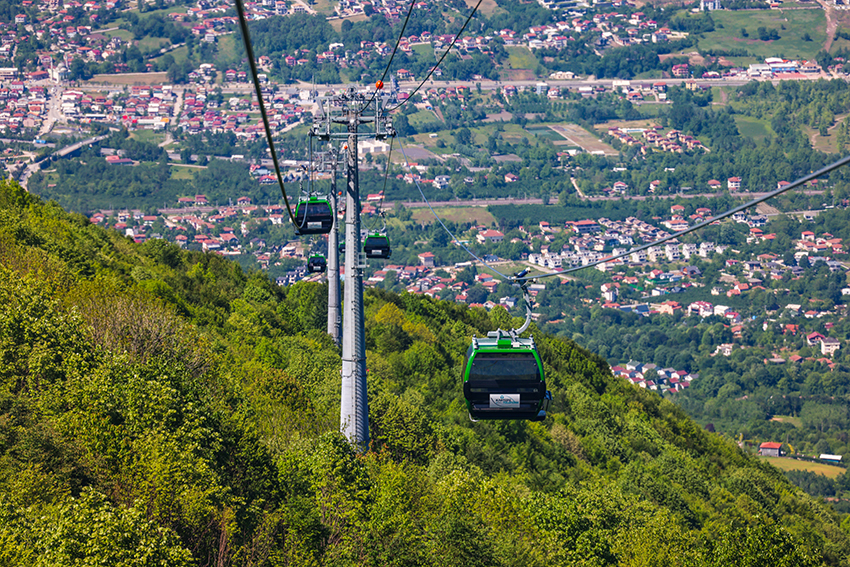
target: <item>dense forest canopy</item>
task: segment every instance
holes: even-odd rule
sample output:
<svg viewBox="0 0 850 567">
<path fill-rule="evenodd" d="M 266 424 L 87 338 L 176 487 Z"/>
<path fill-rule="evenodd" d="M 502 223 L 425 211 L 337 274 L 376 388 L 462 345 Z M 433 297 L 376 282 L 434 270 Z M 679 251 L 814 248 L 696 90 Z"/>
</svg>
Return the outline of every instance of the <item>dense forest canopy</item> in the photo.
<svg viewBox="0 0 850 567">
<path fill-rule="evenodd" d="M 513 324 L 505 310 L 484 311 L 410 295 L 373 292 L 366 299 L 372 450 L 358 456 L 338 433 L 340 355 L 324 332 L 326 287 L 315 284 L 281 288 L 214 255 L 185 252 L 157 239 L 138 246 L 3 182 L 0 191 L 0 561 L 4 565 L 77 565 L 95 560 L 112 565 L 687 565 L 848 565 L 850 539 L 835 514 L 794 487 L 776 470 L 745 455 L 731 442 L 702 430 L 670 402 L 611 376 L 605 361 L 570 342 L 534 331 L 555 399 L 554 412 L 545 422 L 471 423 L 466 416 L 459 381 L 460 364 L 470 336 Z"/>
</svg>

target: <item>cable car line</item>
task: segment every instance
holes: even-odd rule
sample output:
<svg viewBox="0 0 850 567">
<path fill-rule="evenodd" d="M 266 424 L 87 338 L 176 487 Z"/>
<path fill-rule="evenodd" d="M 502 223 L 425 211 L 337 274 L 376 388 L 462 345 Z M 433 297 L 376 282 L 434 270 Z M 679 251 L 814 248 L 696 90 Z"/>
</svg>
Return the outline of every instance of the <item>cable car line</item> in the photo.
<svg viewBox="0 0 850 567">
<path fill-rule="evenodd" d="M 384 80 L 390 68 L 409 20 L 414 6 L 418 0 L 411 0 L 409 8 L 401 30 L 398 37 L 390 58 L 384 70 L 380 80 L 376 82 L 375 89 L 371 98 L 366 105 L 368 107 L 377 95 L 378 91 L 382 89 Z"/>
<path fill-rule="evenodd" d="M 442 62 L 454 46 L 456 42 L 467 26 L 483 1 L 479 0 L 459 31 L 454 37 L 448 48 L 442 55 L 435 65 L 429 72 L 425 79 L 407 96 L 409 97 L 397 105 L 387 110 L 386 112 L 392 112 L 403 106 L 405 104 L 421 89 L 430 78 L 434 71 L 440 66 Z"/>
<path fill-rule="evenodd" d="M 436 219 L 442 227 L 449 235 L 453 242 L 457 243 L 462 248 L 472 257 L 482 264 L 488 269 L 500 277 L 507 281 L 512 281 L 513 278 L 504 274 L 490 265 L 478 256 L 462 243 L 446 226 L 433 208 L 430 202 L 425 195 L 418 180 L 414 176 L 414 181 L 423 200 L 427 205 Z M 410 163 L 407 157 L 401 140 L 399 140 L 400 150 L 403 155 L 409 170 Z"/>
<path fill-rule="evenodd" d="M 296 219 L 292 212 L 288 197 L 286 193 L 277 155 L 274 145 L 269 122 L 260 86 L 253 49 L 251 43 L 243 4 L 243 0 L 236 0 L 235 2 L 244 44 L 248 58 L 250 70 L 252 77 L 263 123 L 266 136 L 275 170 L 276 176 L 287 211 L 292 223 L 297 226 Z"/>
</svg>

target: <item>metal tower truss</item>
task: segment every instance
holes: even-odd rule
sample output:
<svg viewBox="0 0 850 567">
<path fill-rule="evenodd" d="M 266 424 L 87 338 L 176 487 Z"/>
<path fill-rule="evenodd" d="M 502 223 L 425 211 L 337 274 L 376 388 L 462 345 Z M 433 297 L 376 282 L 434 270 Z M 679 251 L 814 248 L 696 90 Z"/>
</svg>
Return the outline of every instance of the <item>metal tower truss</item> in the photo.
<svg viewBox="0 0 850 567">
<path fill-rule="evenodd" d="M 345 278 L 343 307 L 341 393 L 340 422 L 341 431 L 359 451 L 367 451 L 369 444 L 368 406 L 366 372 L 364 311 L 363 306 L 363 262 L 361 258 L 360 195 L 358 165 L 358 143 L 360 139 L 384 140 L 395 135 L 391 122 L 382 109 L 383 96 L 370 96 L 352 88 L 341 94 L 321 100 L 321 114 L 314 119 L 310 134 L 323 141 L 340 140 L 346 157 L 347 184 L 345 210 Z"/>
</svg>

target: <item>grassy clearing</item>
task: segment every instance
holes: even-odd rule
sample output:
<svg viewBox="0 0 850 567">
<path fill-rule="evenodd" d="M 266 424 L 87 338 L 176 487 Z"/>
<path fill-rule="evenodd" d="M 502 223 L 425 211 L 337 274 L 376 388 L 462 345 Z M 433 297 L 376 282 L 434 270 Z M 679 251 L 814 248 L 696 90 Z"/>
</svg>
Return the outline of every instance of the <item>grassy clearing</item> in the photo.
<svg viewBox="0 0 850 567">
<path fill-rule="evenodd" d="M 802 421 L 799 417 L 787 416 L 780 416 L 778 415 L 771 418 L 771 421 L 774 421 L 782 423 L 788 423 L 793 425 L 798 428 L 802 427 Z"/>
<path fill-rule="evenodd" d="M 808 10 L 786 10 L 718 11 L 711 13 L 715 24 L 715 31 L 704 34 L 705 38 L 699 40 L 699 49 L 704 50 L 723 50 L 743 48 L 756 58 L 781 57 L 792 59 L 803 58 L 812 59 L 822 47 L 826 37 L 826 19 L 823 9 L 812 9 Z M 775 29 L 781 38 L 773 41 L 759 41 L 757 31 L 760 26 L 769 30 Z M 741 34 L 742 27 L 748 31 L 748 37 L 744 38 Z M 803 41 L 802 36 L 808 33 L 812 41 Z"/>
<path fill-rule="evenodd" d="M 187 59 L 188 55 L 188 47 L 182 46 L 178 48 L 168 52 L 173 58 L 176 63 L 181 64 Z M 161 60 L 166 54 L 153 59 L 154 62 Z"/>
<path fill-rule="evenodd" d="M 466 222 L 473 222 L 489 226 L 497 223 L 497 219 L 484 207 L 445 207 L 441 208 L 435 208 L 436 213 L 445 221 L 449 221 L 457 223 Z M 428 208 L 412 209 L 412 218 L 415 222 L 420 223 L 429 224 L 435 222 L 435 217 Z"/>
<path fill-rule="evenodd" d="M 143 142 L 158 144 L 165 140 L 166 136 L 165 132 L 158 132 L 151 130 L 142 129 L 131 132 L 130 137 L 133 139 Z"/>
<path fill-rule="evenodd" d="M 415 127 L 432 123 L 440 123 L 440 121 L 433 112 L 426 110 L 420 110 L 407 116 L 409 124 Z"/>
<path fill-rule="evenodd" d="M 499 7 L 495 0 L 482 0 L 477 11 L 488 17 L 500 13 L 505 13 L 505 10 Z M 475 0 L 464 0 L 469 8 L 474 8 L 478 2 Z"/>
<path fill-rule="evenodd" d="M 809 471 L 817 474 L 821 474 L 829 478 L 833 479 L 841 474 L 846 472 L 846 469 L 836 466 L 819 463 L 815 463 L 806 461 L 801 461 L 790 458 L 774 457 L 759 457 L 767 462 L 783 471 L 794 470 L 800 470 Z"/>
<path fill-rule="evenodd" d="M 110 38 L 117 37 L 123 41 L 128 42 L 133 40 L 134 36 L 130 31 L 122 29 L 118 29 L 105 32 L 93 32 L 96 33 L 101 33 L 105 36 Z"/>
<path fill-rule="evenodd" d="M 519 46 L 510 46 L 505 48 L 509 55 L 508 66 L 510 69 L 519 70 L 533 70 L 537 68 L 539 64 L 538 61 L 532 52 L 528 48 Z"/>
<path fill-rule="evenodd" d="M 759 142 L 764 140 L 770 136 L 774 136 L 775 134 L 767 120 L 736 114 L 734 118 L 741 136 L 750 138 L 754 141 Z"/>
<path fill-rule="evenodd" d="M 649 119 L 645 119 L 641 120 L 610 120 L 593 125 L 595 129 L 605 132 L 611 127 L 626 128 L 646 128 L 653 127 L 657 124 L 655 120 Z"/>
<path fill-rule="evenodd" d="M 328 15 L 334 14 L 336 3 L 331 0 L 316 0 L 312 7 L 316 12 Z"/>
<path fill-rule="evenodd" d="M 194 178 L 197 173 L 201 170 L 200 168 L 190 167 L 172 164 L 171 166 L 172 168 L 171 179 L 180 180 L 190 180 Z"/>
<path fill-rule="evenodd" d="M 98 74 L 88 81 L 85 82 L 88 84 L 113 84 L 136 85 L 144 85 L 163 84 L 167 83 L 167 73 L 163 72 L 155 72 L 151 73 L 139 73 L 117 74 Z"/>
<path fill-rule="evenodd" d="M 143 52 L 151 53 L 156 51 L 171 44 L 170 40 L 165 38 L 153 37 L 148 36 L 138 41 L 136 46 Z"/>
<path fill-rule="evenodd" d="M 330 21 L 331 26 L 338 32 L 341 32 L 342 22 L 348 20 L 354 23 L 368 20 L 368 16 L 362 15 L 351 16 L 345 18 L 335 19 Z"/>
<path fill-rule="evenodd" d="M 434 50 L 430 44 L 416 44 L 411 47 L 412 51 L 417 55 L 417 57 L 427 61 L 436 61 L 434 54 Z"/>
</svg>

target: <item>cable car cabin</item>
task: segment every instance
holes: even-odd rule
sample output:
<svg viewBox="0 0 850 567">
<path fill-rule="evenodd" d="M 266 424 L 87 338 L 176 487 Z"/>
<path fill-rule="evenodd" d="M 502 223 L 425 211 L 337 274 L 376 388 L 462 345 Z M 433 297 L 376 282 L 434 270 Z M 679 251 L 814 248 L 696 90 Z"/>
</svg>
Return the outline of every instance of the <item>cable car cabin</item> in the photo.
<svg viewBox="0 0 850 567">
<path fill-rule="evenodd" d="M 540 421 L 545 418 L 552 396 L 546 389 L 542 363 L 532 338 L 526 339 L 516 338 L 503 331 L 488 333 L 488 338 L 475 338 L 467 353 L 463 376 L 464 384 L 464 394 L 471 419 L 476 420 L 508 419 Z"/>
<path fill-rule="evenodd" d="M 328 234 L 332 229 L 334 221 L 332 210 L 327 199 L 320 199 L 315 197 L 311 197 L 305 201 L 299 201 L 296 206 L 295 219 L 295 229 L 297 234 L 303 235 Z"/>
<path fill-rule="evenodd" d="M 321 255 L 314 255 L 309 257 L 307 265 L 307 269 L 309 273 L 325 273 L 327 266 L 325 257 Z"/>
<path fill-rule="evenodd" d="M 390 259 L 391 251 L 389 240 L 386 235 L 377 234 L 367 235 L 364 245 L 364 251 L 367 258 L 374 259 Z"/>
</svg>

